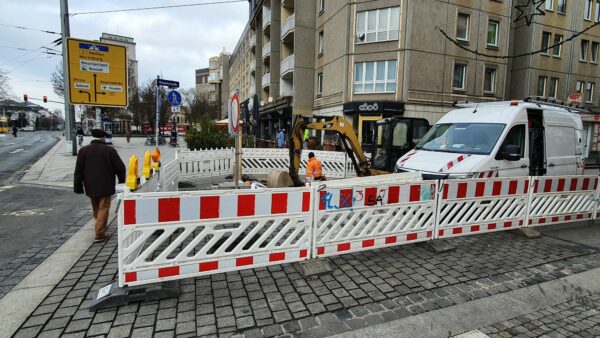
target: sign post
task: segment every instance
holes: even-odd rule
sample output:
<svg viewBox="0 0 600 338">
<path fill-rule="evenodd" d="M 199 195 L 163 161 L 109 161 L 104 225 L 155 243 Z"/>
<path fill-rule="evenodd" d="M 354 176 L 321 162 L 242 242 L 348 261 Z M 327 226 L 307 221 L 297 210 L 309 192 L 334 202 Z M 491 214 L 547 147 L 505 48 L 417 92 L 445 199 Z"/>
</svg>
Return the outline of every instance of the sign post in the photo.
<svg viewBox="0 0 600 338">
<path fill-rule="evenodd" d="M 236 163 L 233 174 L 235 182 L 235 188 L 239 190 L 239 181 L 242 176 L 242 149 L 241 145 L 242 137 L 239 126 L 240 112 L 239 94 L 236 91 L 232 96 L 229 107 L 229 122 L 231 131 L 234 135 L 235 147 Z"/>
<path fill-rule="evenodd" d="M 157 147 L 159 146 L 160 120 L 160 109 L 162 104 L 162 100 L 160 96 L 160 87 L 165 86 L 169 88 L 174 89 L 179 87 L 179 82 L 175 81 L 160 79 L 160 76 L 157 76 L 156 83 L 156 129 L 155 134 Z M 179 101 L 181 101 L 181 97 L 179 95 Z M 171 100 L 169 97 L 169 101 Z"/>
</svg>

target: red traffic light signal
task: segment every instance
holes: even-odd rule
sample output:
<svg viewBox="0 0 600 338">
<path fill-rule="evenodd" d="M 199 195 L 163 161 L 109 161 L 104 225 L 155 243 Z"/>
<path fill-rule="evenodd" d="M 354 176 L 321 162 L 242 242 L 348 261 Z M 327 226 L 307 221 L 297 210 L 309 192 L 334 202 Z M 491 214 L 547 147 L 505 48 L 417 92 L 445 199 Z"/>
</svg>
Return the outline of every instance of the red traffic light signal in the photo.
<svg viewBox="0 0 600 338">
<path fill-rule="evenodd" d="M 23 99 L 26 103 L 28 100 L 28 95 L 27 94 L 23 94 Z"/>
<path fill-rule="evenodd" d="M 43 101 L 44 103 L 48 102 L 47 96 L 43 96 Z"/>
</svg>

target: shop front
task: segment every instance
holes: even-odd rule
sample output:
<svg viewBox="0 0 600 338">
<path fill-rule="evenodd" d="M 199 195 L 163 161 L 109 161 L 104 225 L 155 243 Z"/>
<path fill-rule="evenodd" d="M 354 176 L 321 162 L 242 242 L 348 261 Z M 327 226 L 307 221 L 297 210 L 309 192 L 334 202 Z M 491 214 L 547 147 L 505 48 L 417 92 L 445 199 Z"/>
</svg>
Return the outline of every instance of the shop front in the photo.
<svg viewBox="0 0 600 338">
<path fill-rule="evenodd" d="M 396 116 L 403 116 L 405 109 L 405 104 L 401 101 L 354 101 L 343 104 L 343 113 L 345 118 L 351 121 L 357 134 L 358 138 L 366 152 L 370 152 L 377 144 L 377 140 L 381 140 L 381 128 L 378 128 L 377 123 L 380 119 Z"/>
</svg>

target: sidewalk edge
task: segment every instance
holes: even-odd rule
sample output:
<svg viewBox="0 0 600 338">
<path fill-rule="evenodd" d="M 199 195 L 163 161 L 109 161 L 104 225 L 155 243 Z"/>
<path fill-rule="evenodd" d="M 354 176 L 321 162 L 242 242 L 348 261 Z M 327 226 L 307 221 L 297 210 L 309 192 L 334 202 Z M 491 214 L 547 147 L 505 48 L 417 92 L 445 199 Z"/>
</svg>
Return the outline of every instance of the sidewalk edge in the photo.
<svg viewBox="0 0 600 338">
<path fill-rule="evenodd" d="M 64 138 L 59 138 L 58 142 L 41 158 L 32 165 L 29 169 L 27 173 L 21 178 L 20 182 L 25 183 L 38 182 L 39 178 L 43 172 L 47 164 L 61 147 L 64 145 Z"/>
</svg>

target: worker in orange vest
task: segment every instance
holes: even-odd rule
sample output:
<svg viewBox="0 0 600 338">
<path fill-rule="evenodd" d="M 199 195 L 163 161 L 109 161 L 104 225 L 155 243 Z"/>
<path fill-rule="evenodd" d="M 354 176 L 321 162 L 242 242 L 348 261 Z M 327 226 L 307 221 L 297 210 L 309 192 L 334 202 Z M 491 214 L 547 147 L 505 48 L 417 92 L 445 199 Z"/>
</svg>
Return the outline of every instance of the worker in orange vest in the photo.
<svg viewBox="0 0 600 338">
<path fill-rule="evenodd" d="M 322 165 L 320 161 L 316 158 L 313 152 L 309 152 L 308 157 L 308 165 L 306 169 L 306 176 L 307 182 L 317 181 L 324 180 L 324 177 L 322 173 Z"/>
</svg>

